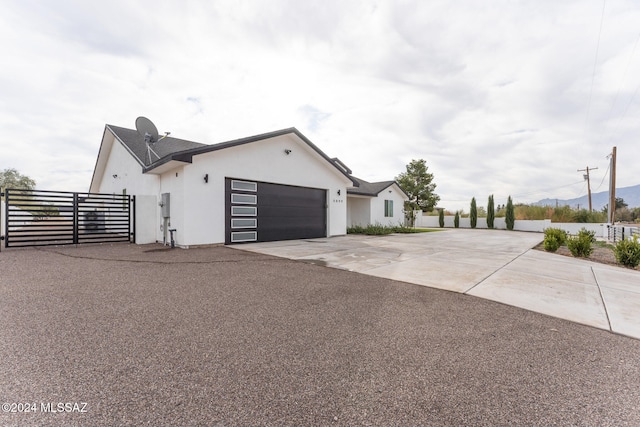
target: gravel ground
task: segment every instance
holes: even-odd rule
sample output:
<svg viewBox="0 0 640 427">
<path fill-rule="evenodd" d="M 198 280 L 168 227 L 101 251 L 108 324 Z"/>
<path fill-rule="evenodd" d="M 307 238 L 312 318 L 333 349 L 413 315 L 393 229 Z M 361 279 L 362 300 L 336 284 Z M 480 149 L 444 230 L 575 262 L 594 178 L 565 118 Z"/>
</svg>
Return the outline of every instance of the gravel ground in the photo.
<svg viewBox="0 0 640 427">
<path fill-rule="evenodd" d="M 465 295 L 222 247 L 167 251 L 156 245 L 138 246 L 125 244 L 2 251 L 0 260 L 0 403 L 36 403 L 36 413 L 0 413 L 0 425 L 13 426 L 138 426 L 142 425 L 263 426 L 406 426 L 509 426 L 639 426 L 640 418 L 640 341 Z M 59 403 L 76 403 L 87 412 L 42 413 L 48 401 L 55 410 Z"/>
<path fill-rule="evenodd" d="M 617 262 L 613 249 L 596 245 L 593 245 L 593 251 L 591 255 L 585 259 L 589 261 L 610 265 L 622 268 L 627 268 L 632 270 L 635 268 L 627 267 Z M 573 257 L 568 247 L 563 245 L 555 252 L 556 254 L 569 257 Z M 544 243 L 541 243 L 534 248 L 535 250 L 545 251 L 544 247 Z M 634 269 L 640 271 L 640 265 Z"/>
</svg>

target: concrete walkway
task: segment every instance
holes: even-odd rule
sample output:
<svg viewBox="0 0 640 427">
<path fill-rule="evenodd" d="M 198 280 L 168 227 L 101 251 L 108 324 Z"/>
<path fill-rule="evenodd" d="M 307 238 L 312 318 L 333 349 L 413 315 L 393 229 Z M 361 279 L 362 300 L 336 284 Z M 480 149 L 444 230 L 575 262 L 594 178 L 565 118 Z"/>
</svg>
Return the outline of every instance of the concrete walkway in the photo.
<svg viewBox="0 0 640 427">
<path fill-rule="evenodd" d="M 402 235 L 376 236 L 350 235 L 330 238 L 248 244 L 233 246 L 239 249 L 320 264 L 370 275 L 472 295 L 640 339 L 640 271 L 636 271 L 543 252 L 531 249 L 543 240 L 542 234 L 491 230 L 447 229 L 443 231 Z"/>
</svg>

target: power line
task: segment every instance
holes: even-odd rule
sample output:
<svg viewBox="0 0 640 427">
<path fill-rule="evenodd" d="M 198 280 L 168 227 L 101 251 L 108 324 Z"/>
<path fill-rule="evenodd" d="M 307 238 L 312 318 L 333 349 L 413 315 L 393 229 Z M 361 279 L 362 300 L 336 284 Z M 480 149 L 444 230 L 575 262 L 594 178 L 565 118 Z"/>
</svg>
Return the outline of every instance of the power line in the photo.
<svg viewBox="0 0 640 427">
<path fill-rule="evenodd" d="M 601 182 L 598 187 L 593 191 L 595 191 L 599 190 L 603 183 L 605 178 L 606 178 L 610 168 L 610 163 L 607 168 L 607 169 L 604 174 Z"/>
<path fill-rule="evenodd" d="M 621 115 L 617 117 L 613 128 L 609 135 L 606 139 L 610 141 L 613 137 L 617 131 L 620 125 L 621 120 L 626 116 L 627 111 L 629 107 L 632 103 L 640 89 L 640 80 L 633 94 L 627 103 Z M 634 52 L 640 38 L 640 33 L 634 46 Z M 613 104 L 612 109 L 613 111 Z M 617 94 L 616 97 L 617 99 Z"/>
<path fill-rule="evenodd" d="M 608 118 L 610 118 L 620 92 L 623 85 L 626 80 L 627 73 L 629 68 L 637 46 L 639 41 L 640 41 L 640 33 L 639 33 L 634 44 L 632 51 L 630 55 L 619 87 L 612 103 L 609 113 Z"/>
<path fill-rule="evenodd" d="M 536 194 L 548 193 L 550 191 L 568 187 L 575 185 L 584 183 L 584 179 L 580 181 L 552 188 L 549 188 L 535 191 L 513 195 L 512 197 L 521 197 Z"/>
<path fill-rule="evenodd" d="M 601 16 L 601 20 L 599 29 L 597 46 L 596 51 L 593 69 L 591 86 L 588 100 L 587 111 L 585 119 L 585 130 L 586 132 L 590 111 L 590 107 L 593 89 L 596 71 L 598 55 L 603 23 L 606 0 L 603 0 L 603 6 Z"/>
<path fill-rule="evenodd" d="M 584 184 L 581 189 L 577 194 L 577 197 L 581 197 L 584 193 L 585 188 L 587 185 L 586 181 L 582 181 L 584 182 Z"/>
</svg>

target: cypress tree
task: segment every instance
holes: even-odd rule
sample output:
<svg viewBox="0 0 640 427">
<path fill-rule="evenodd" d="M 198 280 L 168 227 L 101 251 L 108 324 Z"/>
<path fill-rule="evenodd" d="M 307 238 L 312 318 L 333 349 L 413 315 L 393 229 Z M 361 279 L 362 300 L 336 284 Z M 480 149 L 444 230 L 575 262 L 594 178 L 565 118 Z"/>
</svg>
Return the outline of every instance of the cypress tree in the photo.
<svg viewBox="0 0 640 427">
<path fill-rule="evenodd" d="M 460 218 L 459 213 L 460 212 L 456 211 L 454 219 L 454 226 L 455 228 L 459 228 L 459 224 Z"/>
<path fill-rule="evenodd" d="M 444 228 L 444 209 L 439 209 L 439 224 L 440 228 Z"/>
<path fill-rule="evenodd" d="M 471 228 L 475 229 L 476 228 L 478 215 L 476 201 L 474 196 L 471 201 L 470 214 L 470 224 Z"/>
<path fill-rule="evenodd" d="M 512 230 L 514 229 L 515 219 L 515 215 L 514 208 L 511 196 L 509 196 L 506 208 L 505 220 L 506 224 L 507 230 Z"/>
<path fill-rule="evenodd" d="M 489 229 L 493 229 L 494 227 L 495 210 L 494 205 L 494 199 L 493 195 L 490 195 L 488 199 L 487 210 L 487 216 L 486 220 L 487 222 L 487 226 Z"/>
</svg>

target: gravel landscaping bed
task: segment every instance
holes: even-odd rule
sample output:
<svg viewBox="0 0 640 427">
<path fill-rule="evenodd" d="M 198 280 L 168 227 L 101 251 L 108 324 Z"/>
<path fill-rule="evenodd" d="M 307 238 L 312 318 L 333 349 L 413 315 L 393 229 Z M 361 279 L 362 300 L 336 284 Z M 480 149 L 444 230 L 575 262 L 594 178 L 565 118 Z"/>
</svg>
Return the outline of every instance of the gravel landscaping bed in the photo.
<svg viewBox="0 0 640 427">
<path fill-rule="evenodd" d="M 594 251 L 589 257 L 584 259 L 594 262 L 611 265 L 623 268 L 627 268 L 632 269 L 629 267 L 627 267 L 617 262 L 612 248 L 602 246 L 594 245 Z M 555 253 L 562 256 L 574 257 L 573 256 L 567 246 L 562 245 Z M 539 244 L 539 245 L 535 247 L 536 250 L 545 251 L 543 242 Z M 640 265 L 635 270 L 640 270 Z"/>
</svg>

